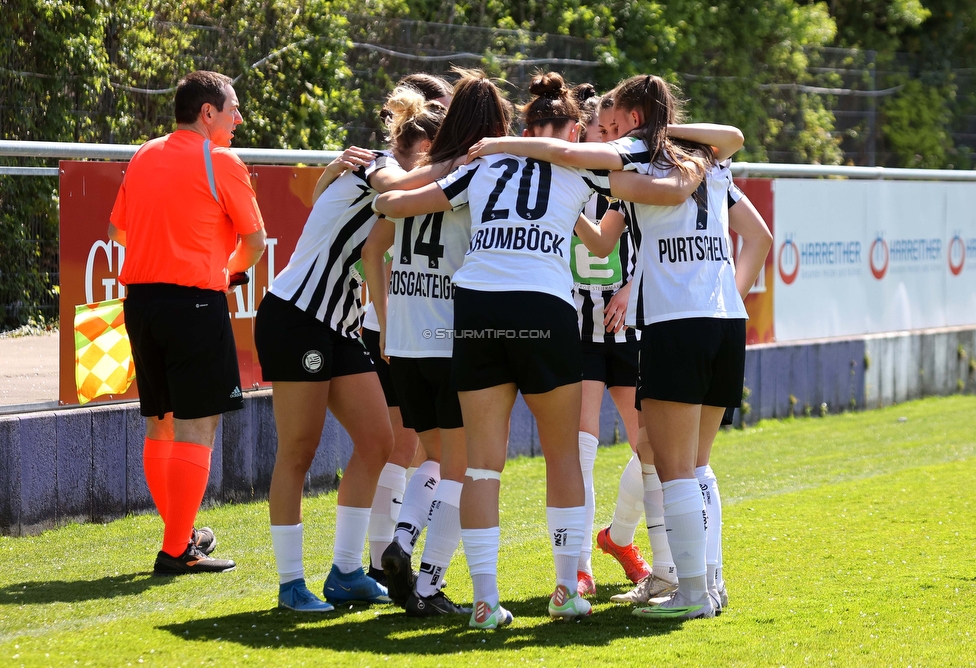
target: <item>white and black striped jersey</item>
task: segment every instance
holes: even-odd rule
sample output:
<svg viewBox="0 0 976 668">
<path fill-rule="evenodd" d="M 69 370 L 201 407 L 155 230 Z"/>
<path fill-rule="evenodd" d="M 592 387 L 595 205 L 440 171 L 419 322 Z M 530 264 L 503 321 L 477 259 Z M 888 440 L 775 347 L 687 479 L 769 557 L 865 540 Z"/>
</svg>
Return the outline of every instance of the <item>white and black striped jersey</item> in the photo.
<svg viewBox="0 0 976 668">
<path fill-rule="evenodd" d="M 391 154 L 375 151 L 376 158 L 368 167 L 345 172 L 327 188 L 315 203 L 288 264 L 274 279 L 270 292 L 309 313 L 346 337 L 359 338 L 363 312 L 361 293 L 362 275 L 353 267 L 361 257 L 361 250 L 376 220 L 376 215 L 370 207 L 376 192 L 369 186 L 369 178 L 375 171 L 390 166 L 398 166 Z"/>
<path fill-rule="evenodd" d="M 553 295 L 571 304 L 573 281 L 569 266 L 573 229 L 583 207 L 594 192 L 609 194 L 609 172 L 579 170 L 532 159 L 504 154 L 482 157 L 460 168 L 438 182 L 454 208 L 467 202 L 471 219 L 471 241 L 462 266 L 455 274 L 455 283 L 464 288 L 485 291 L 535 291 Z"/>
<path fill-rule="evenodd" d="M 578 315 L 581 340 L 585 342 L 606 343 L 619 343 L 640 339 L 640 332 L 633 328 L 623 328 L 618 332 L 607 332 L 604 323 L 605 308 L 616 291 L 631 281 L 636 270 L 637 252 L 630 229 L 630 222 L 623 204 L 618 200 L 611 201 L 599 194 L 592 197 L 584 208 L 583 214 L 598 224 L 608 210 L 620 211 L 625 217 L 625 228 L 613 251 L 605 259 L 592 254 L 577 237 L 573 236 L 571 263 L 574 281 L 574 298 Z"/>
<path fill-rule="evenodd" d="M 680 205 L 672 207 L 627 203 L 628 211 L 635 223 L 634 229 L 639 250 L 638 265 L 628 307 L 627 324 L 637 327 L 668 320 L 701 317 L 746 319 L 748 315 L 735 284 L 735 270 L 728 226 L 728 206 L 732 177 L 728 162 L 710 168 L 695 194 Z M 651 165 L 649 153 L 643 140 L 627 137 L 610 143 L 620 152 L 625 169 L 662 177 L 671 171 L 670 166 Z"/>
<path fill-rule="evenodd" d="M 373 302 L 371 301 L 365 305 L 363 314 L 362 327 L 364 329 L 379 332 L 380 330 L 380 326 Z"/>
<path fill-rule="evenodd" d="M 392 219 L 396 227 L 389 291 L 387 323 L 386 352 L 388 356 L 410 358 L 451 357 L 453 350 L 454 306 L 454 274 L 462 265 L 471 237 L 470 215 L 464 209 L 429 214 L 403 219 Z"/>
</svg>

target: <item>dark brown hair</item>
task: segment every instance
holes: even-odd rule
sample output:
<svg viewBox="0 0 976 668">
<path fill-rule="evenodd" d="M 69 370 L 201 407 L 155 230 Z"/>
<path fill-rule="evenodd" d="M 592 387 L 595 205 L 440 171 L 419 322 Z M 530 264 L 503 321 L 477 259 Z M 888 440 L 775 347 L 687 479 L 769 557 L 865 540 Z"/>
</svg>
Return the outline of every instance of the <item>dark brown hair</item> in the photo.
<svg viewBox="0 0 976 668">
<path fill-rule="evenodd" d="M 485 73 L 479 70 L 455 68 L 451 70 L 461 76 L 454 86 L 454 96 L 440 129 L 434 139 L 424 162 L 435 163 L 465 155 L 470 147 L 484 137 L 498 137 L 507 135 L 511 119 L 511 105 L 501 95 L 498 89 Z"/>
<path fill-rule="evenodd" d="M 576 99 L 566 85 L 562 76 L 558 73 L 537 73 L 530 82 L 529 92 L 536 97 L 522 107 L 523 119 L 527 128 L 551 125 L 555 131 L 561 130 L 567 123 L 580 121 L 580 111 Z"/>
<path fill-rule="evenodd" d="M 598 112 L 598 108 L 601 98 L 597 93 L 593 85 L 588 83 L 583 83 L 572 89 L 572 93 L 579 106 L 581 128 L 580 131 L 580 140 L 585 139 L 588 125 L 592 123 L 597 116 Z"/>
<path fill-rule="evenodd" d="M 615 106 L 627 111 L 637 110 L 641 114 L 643 124 L 628 133 L 643 140 L 651 155 L 651 161 L 658 165 L 676 167 L 686 174 L 699 174 L 703 177 L 707 165 L 713 162 L 713 154 L 710 148 L 698 143 L 670 139 L 667 133 L 668 125 L 683 122 L 683 106 L 677 94 L 677 90 L 661 78 L 653 75 L 639 75 L 626 80 L 615 89 L 613 100 Z"/>
<path fill-rule="evenodd" d="M 407 85 L 398 85 L 392 92 L 383 107 L 388 133 L 388 141 L 393 148 L 403 153 L 410 153 L 410 149 L 419 141 L 433 140 L 446 114 L 446 108 L 440 103 L 433 100 L 429 101 L 414 87 Z"/>
<path fill-rule="evenodd" d="M 223 89 L 226 85 L 232 84 L 232 79 L 222 74 L 210 71 L 195 71 L 188 74 L 178 82 L 175 95 L 175 117 L 178 124 L 191 124 L 197 121 L 203 104 L 208 103 L 216 107 L 217 111 L 222 111 L 225 100 Z"/>
<path fill-rule="evenodd" d="M 427 100 L 433 100 L 444 97 L 449 97 L 453 96 L 453 87 L 448 82 L 441 78 L 427 73 L 413 73 L 403 77 L 398 83 L 398 86 L 406 85 L 414 88 L 420 92 Z"/>
</svg>

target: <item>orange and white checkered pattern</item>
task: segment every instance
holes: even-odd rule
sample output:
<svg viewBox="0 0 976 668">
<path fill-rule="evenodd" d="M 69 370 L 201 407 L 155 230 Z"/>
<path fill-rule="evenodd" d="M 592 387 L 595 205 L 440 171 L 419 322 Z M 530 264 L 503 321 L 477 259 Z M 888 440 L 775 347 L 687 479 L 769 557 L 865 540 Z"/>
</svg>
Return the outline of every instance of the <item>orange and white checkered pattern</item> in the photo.
<svg viewBox="0 0 976 668">
<path fill-rule="evenodd" d="M 119 395 L 125 393 L 135 378 L 135 369 L 129 341 L 124 322 L 122 300 L 116 299 L 96 303 L 76 306 L 74 324 L 75 340 L 76 386 L 79 403 L 84 404 L 99 396 L 109 394 Z"/>
</svg>

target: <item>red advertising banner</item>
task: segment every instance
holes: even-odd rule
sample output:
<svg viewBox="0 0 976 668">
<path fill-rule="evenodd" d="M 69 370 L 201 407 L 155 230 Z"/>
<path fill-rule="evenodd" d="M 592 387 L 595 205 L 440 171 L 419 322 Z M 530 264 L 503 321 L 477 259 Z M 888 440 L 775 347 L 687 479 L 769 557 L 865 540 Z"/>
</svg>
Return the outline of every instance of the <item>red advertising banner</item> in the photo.
<svg viewBox="0 0 976 668">
<path fill-rule="evenodd" d="M 751 292 L 746 296 L 745 305 L 750 318 L 747 324 L 747 344 L 768 343 L 775 340 L 773 302 L 774 278 L 772 248 L 766 259 L 764 268 Z M 771 179 L 748 178 L 750 179 L 736 179 L 735 182 L 749 199 L 766 222 L 772 233 L 774 228 L 773 209 L 773 191 Z M 738 238 L 732 233 L 733 245 L 738 255 Z"/>
<path fill-rule="evenodd" d="M 125 249 L 107 238 L 110 213 L 123 178 L 126 163 L 83 162 L 61 161 L 60 196 L 60 371 L 59 400 L 61 404 L 78 404 L 75 386 L 73 321 L 75 306 L 125 296 L 125 290 L 117 278 L 125 257 Z M 258 306 L 273 278 L 284 266 L 294 249 L 310 210 L 313 187 L 323 169 L 319 167 L 256 166 L 251 168 L 251 178 L 266 225 L 269 244 L 264 256 L 250 272 L 251 282 L 228 292 L 228 301 L 237 347 L 243 388 L 256 388 L 263 385 L 253 341 L 253 320 Z M 138 396 L 134 385 L 122 396 L 105 396 L 95 400 L 133 399 Z"/>
<path fill-rule="evenodd" d="M 124 297 L 125 291 L 117 278 L 125 258 L 125 249 L 107 238 L 109 218 L 127 163 L 62 161 L 60 165 L 60 318 L 60 377 L 59 398 L 60 404 L 76 404 L 73 319 L 76 305 Z M 283 268 L 294 249 L 311 208 L 311 197 L 314 185 L 322 171 L 322 167 L 254 166 L 249 172 L 266 225 L 268 245 L 265 255 L 251 271 L 251 282 L 228 292 L 228 302 L 236 340 L 243 389 L 264 386 L 253 340 L 253 321 L 258 306 L 276 274 Z M 763 273 L 745 303 L 750 316 L 747 332 L 748 344 L 774 341 L 773 318 L 773 265 L 771 252 Z M 774 224 L 772 182 L 768 179 L 740 179 L 736 181 L 772 229 Z M 124 395 L 100 397 L 97 401 L 137 398 L 136 387 L 134 383 Z"/>
</svg>

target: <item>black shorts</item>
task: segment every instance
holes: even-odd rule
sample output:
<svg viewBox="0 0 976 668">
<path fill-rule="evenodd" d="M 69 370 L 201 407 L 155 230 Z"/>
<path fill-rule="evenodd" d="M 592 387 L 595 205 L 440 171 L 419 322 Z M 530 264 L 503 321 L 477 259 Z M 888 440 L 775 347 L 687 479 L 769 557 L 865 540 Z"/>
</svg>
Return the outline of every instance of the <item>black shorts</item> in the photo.
<svg viewBox="0 0 976 668">
<path fill-rule="evenodd" d="M 643 327 L 640 342 L 640 377 L 637 388 L 637 401 L 648 399 L 723 407 L 736 406 L 741 402 L 744 377 L 746 330 L 744 319 L 690 318 L 656 323 Z"/>
<path fill-rule="evenodd" d="M 345 337 L 325 323 L 290 303 L 268 292 L 264 297 L 256 314 L 254 337 L 263 379 L 272 382 L 324 382 L 336 377 L 374 371 L 375 367 L 366 348 L 361 339 Z"/>
<path fill-rule="evenodd" d="M 390 365 L 381 357 L 380 350 L 379 332 L 364 327 L 362 330 L 362 340 L 368 351 L 373 362 L 383 390 L 387 406 L 391 408 L 400 406 L 395 387 L 391 376 Z"/>
<path fill-rule="evenodd" d="M 417 433 L 436 428 L 445 429 L 461 428 L 463 424 L 457 391 L 450 385 L 452 358 L 411 358 L 391 357 L 390 364 L 393 382 L 399 395 L 402 399 L 400 407 L 404 426 L 414 429 Z"/>
<path fill-rule="evenodd" d="M 243 403 L 236 347 L 225 292 L 168 284 L 135 284 L 127 286 L 127 296 L 124 302 L 124 316 L 133 354 L 142 416 L 161 418 L 172 411 L 174 418 L 187 420 L 212 416 L 243 408 Z"/>
<path fill-rule="evenodd" d="M 455 294 L 455 319 L 452 384 L 459 391 L 471 391 L 514 382 L 523 394 L 545 393 L 560 386 L 582 381 L 581 352 L 576 310 L 574 306 L 552 295 L 529 291 L 488 292 L 457 288 Z"/>
<path fill-rule="evenodd" d="M 586 341 L 582 342 L 582 359 L 583 379 L 602 382 L 608 387 L 622 386 L 629 387 L 635 387 L 637 383 L 639 354 L 639 342 L 637 339 L 611 343 Z"/>
</svg>

